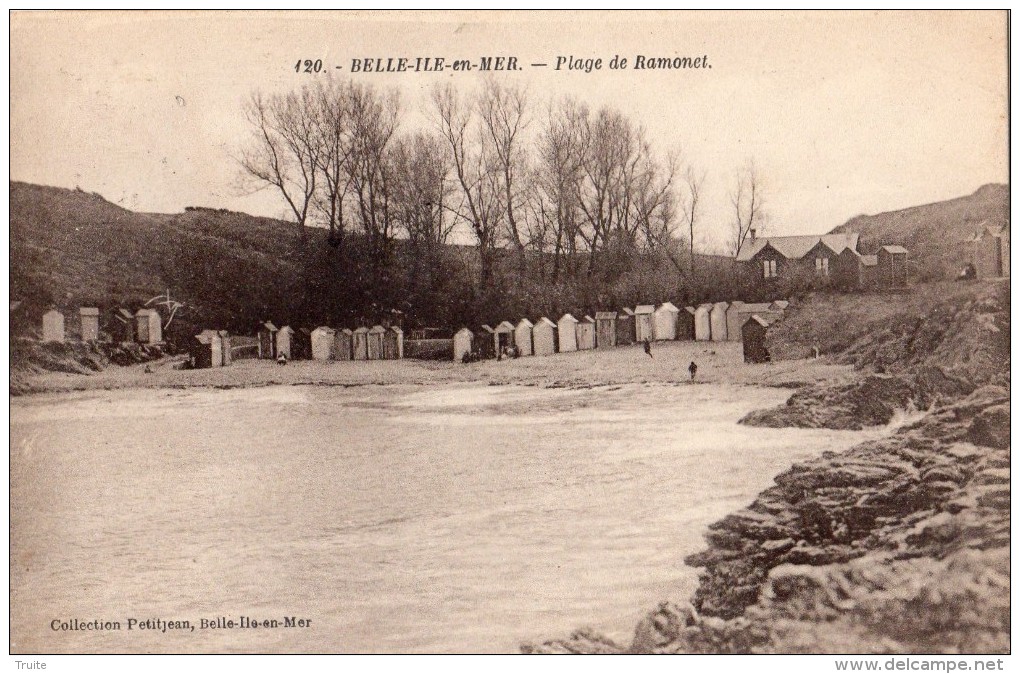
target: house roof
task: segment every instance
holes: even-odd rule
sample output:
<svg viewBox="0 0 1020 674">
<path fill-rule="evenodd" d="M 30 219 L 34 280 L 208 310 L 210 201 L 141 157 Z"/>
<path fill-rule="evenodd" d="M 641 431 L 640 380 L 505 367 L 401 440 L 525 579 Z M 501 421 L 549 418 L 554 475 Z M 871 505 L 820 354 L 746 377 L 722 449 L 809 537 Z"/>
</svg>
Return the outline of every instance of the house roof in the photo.
<svg viewBox="0 0 1020 674">
<path fill-rule="evenodd" d="M 534 324 L 530 320 L 526 318 L 522 318 L 518 323 L 516 327 L 518 329 L 522 327 L 533 328 Z"/>
<path fill-rule="evenodd" d="M 399 326 L 391 326 L 389 329 L 390 331 L 395 333 L 399 335 L 403 335 L 403 329 Z"/>
<path fill-rule="evenodd" d="M 81 307 L 79 311 L 81 315 L 86 316 L 99 316 L 99 309 L 94 307 Z"/>
<path fill-rule="evenodd" d="M 508 332 L 514 330 L 514 325 L 507 321 L 503 321 L 496 326 L 495 331 L 498 332 Z"/>
<path fill-rule="evenodd" d="M 362 326 L 356 329 L 351 333 L 353 334 L 367 334 L 370 330 L 366 327 Z"/>
<path fill-rule="evenodd" d="M 902 246 L 894 245 L 887 245 L 882 247 L 882 249 L 891 254 L 907 254 L 908 251 Z"/>
<path fill-rule="evenodd" d="M 619 313 L 625 316 L 633 316 L 635 312 L 631 309 L 627 307 L 622 307 Z"/>
<path fill-rule="evenodd" d="M 369 334 L 381 334 L 386 332 L 386 329 L 379 325 L 375 325 L 369 330 Z"/>
<path fill-rule="evenodd" d="M 595 322 L 593 318 L 589 315 L 586 314 L 580 322 L 589 323 L 593 323 Z"/>
<path fill-rule="evenodd" d="M 270 331 L 277 331 L 278 329 L 272 322 L 266 321 L 261 324 L 260 328 L 264 328 Z"/>
<path fill-rule="evenodd" d="M 771 304 L 782 309 L 788 308 L 789 304 L 789 300 L 776 300 Z"/>
<path fill-rule="evenodd" d="M 575 323 L 580 322 L 569 313 L 562 316 L 557 322 L 571 321 Z"/>
<path fill-rule="evenodd" d="M 284 331 L 292 333 L 294 332 L 294 330 L 291 326 L 287 325 L 284 326 L 277 331 L 280 332 L 284 332 Z M 367 333 L 367 328 L 366 331 Z"/>
<path fill-rule="evenodd" d="M 595 318 L 598 320 L 611 320 L 617 318 L 617 312 L 600 311 L 595 313 Z"/>
<path fill-rule="evenodd" d="M 717 302 L 712 305 L 713 309 L 714 310 L 718 308 L 720 308 L 725 311 L 728 307 L 730 305 L 726 302 L 722 301 L 721 302 Z"/>
<path fill-rule="evenodd" d="M 131 310 L 124 308 L 119 308 L 116 313 L 117 317 L 123 319 L 127 319 L 129 320 L 134 318 L 134 314 Z"/>
<path fill-rule="evenodd" d="M 466 327 L 463 327 L 459 330 L 458 330 L 456 334 L 466 333 L 473 336 L 474 334 L 470 329 Z"/>
<path fill-rule="evenodd" d="M 861 263 L 865 266 L 877 266 L 877 255 L 861 255 Z"/>
<path fill-rule="evenodd" d="M 837 254 L 848 248 L 856 250 L 859 238 L 859 233 L 841 233 L 835 234 L 803 236 L 760 237 L 748 242 L 742 247 L 736 259 L 742 262 L 750 261 L 768 245 L 788 259 L 799 259 L 803 257 L 821 242 Z"/>
<path fill-rule="evenodd" d="M 480 329 L 485 332 L 492 333 L 496 332 L 495 331 L 495 330 L 487 324 L 480 325 Z"/>
<path fill-rule="evenodd" d="M 634 312 L 636 314 L 649 314 L 654 313 L 655 307 L 652 305 L 639 305 L 635 307 Z"/>
<path fill-rule="evenodd" d="M 679 313 L 679 309 L 674 305 L 668 301 L 659 306 L 658 310 L 664 310 L 676 313 Z"/>
<path fill-rule="evenodd" d="M 693 315 L 696 311 L 695 307 L 691 306 L 685 306 L 684 310 Z"/>
<path fill-rule="evenodd" d="M 546 326 L 554 328 L 557 328 L 557 324 L 550 319 L 543 316 L 536 321 L 535 326 L 537 328 L 542 326 Z"/>
<path fill-rule="evenodd" d="M 311 331 L 314 333 L 334 333 L 337 331 L 330 327 L 324 326 L 320 326 Z"/>
<path fill-rule="evenodd" d="M 352 335 L 353 333 L 352 329 L 346 328 L 342 328 L 337 331 L 338 333 L 342 333 L 346 335 Z"/>
</svg>

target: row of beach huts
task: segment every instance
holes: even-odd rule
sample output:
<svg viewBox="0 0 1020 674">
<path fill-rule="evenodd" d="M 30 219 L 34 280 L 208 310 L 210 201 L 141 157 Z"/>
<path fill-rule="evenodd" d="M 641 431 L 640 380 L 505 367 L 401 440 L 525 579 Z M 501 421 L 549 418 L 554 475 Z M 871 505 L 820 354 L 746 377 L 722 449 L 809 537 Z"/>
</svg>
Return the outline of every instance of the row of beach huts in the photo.
<svg viewBox="0 0 1020 674">
<path fill-rule="evenodd" d="M 69 338 L 77 338 L 84 342 L 113 341 L 154 345 L 162 342 L 162 318 L 157 310 L 144 307 L 134 312 L 125 308 L 116 309 L 112 315 L 112 320 L 107 322 L 106 331 L 100 331 L 100 310 L 96 307 L 80 307 L 76 316 L 72 316 L 72 323 L 77 318 L 75 330 L 67 330 L 64 312 L 54 307 L 42 315 L 42 342 L 64 343 Z M 11 302 L 11 312 L 16 310 L 19 303 Z"/>
<path fill-rule="evenodd" d="M 452 358 L 456 362 L 512 356 L 547 355 L 664 340 L 745 341 L 745 360 L 758 363 L 769 359 L 764 349 L 764 333 L 768 326 L 781 318 L 789 303 L 783 299 L 768 303 L 724 302 L 679 308 L 669 301 L 659 305 L 640 305 L 615 311 L 598 311 L 594 316 L 586 315 L 579 319 L 568 313 L 554 321 L 544 316 L 535 322 L 523 317 L 516 325 L 506 320 L 493 327 L 486 324 L 474 331 L 466 327 L 460 329 L 453 337 Z"/>
</svg>

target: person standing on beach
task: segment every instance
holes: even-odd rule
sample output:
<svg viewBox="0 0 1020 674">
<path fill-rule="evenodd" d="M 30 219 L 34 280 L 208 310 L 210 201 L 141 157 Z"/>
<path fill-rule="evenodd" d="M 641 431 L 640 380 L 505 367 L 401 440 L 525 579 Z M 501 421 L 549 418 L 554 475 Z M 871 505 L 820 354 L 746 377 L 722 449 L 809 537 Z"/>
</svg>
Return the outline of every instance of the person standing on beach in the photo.
<svg viewBox="0 0 1020 674">
<path fill-rule="evenodd" d="M 692 360 L 688 368 L 690 373 L 691 381 L 694 381 L 698 368 L 697 364 Z"/>
<path fill-rule="evenodd" d="M 653 358 L 651 351 L 651 344 L 650 339 L 646 337 L 643 343 L 644 348 L 644 352 L 651 358 Z"/>
</svg>

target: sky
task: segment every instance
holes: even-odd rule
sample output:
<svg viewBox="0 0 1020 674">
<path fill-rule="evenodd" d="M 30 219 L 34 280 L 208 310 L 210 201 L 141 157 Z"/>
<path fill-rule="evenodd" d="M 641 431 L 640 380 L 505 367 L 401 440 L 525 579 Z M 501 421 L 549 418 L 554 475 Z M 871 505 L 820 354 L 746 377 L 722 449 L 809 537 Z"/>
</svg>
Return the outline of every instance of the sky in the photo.
<svg viewBox="0 0 1020 674">
<path fill-rule="evenodd" d="M 704 249 L 718 248 L 731 220 L 730 194 L 738 168 L 753 159 L 766 187 L 767 234 L 823 233 L 858 214 L 883 212 L 969 194 L 985 183 L 1008 181 L 1006 12 L 714 12 L 596 13 L 154 12 L 15 12 L 11 19 L 11 179 L 96 192 L 129 209 L 151 212 L 179 212 L 187 206 L 207 206 L 281 218 L 288 210 L 279 195 L 243 184 L 237 159 L 250 133 L 241 108 L 253 91 L 284 92 L 329 73 L 400 90 L 410 125 L 424 122 L 427 94 L 434 84 L 450 81 L 467 93 L 482 80 L 479 72 L 405 73 L 351 73 L 352 58 L 435 57 L 476 61 L 483 56 L 516 56 L 522 70 L 492 74 L 498 80 L 526 85 L 538 120 L 549 100 L 573 95 L 593 106 L 614 106 L 645 127 L 656 153 L 675 152 L 706 177 L 702 231 L 695 238 Z M 635 57 L 706 56 L 710 68 L 675 70 L 608 69 L 615 54 L 634 64 Z M 558 56 L 602 60 L 602 69 L 590 72 L 553 69 Z M 323 59 L 322 74 L 295 73 L 295 63 L 303 59 Z"/>
</svg>

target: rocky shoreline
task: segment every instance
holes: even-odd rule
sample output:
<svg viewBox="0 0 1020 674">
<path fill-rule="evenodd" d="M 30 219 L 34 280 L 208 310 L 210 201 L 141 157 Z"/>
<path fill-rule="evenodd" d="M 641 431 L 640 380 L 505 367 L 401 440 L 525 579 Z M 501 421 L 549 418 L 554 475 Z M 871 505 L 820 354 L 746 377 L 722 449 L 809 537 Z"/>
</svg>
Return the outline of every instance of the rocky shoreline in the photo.
<svg viewBox="0 0 1020 674">
<path fill-rule="evenodd" d="M 940 407 L 885 439 L 863 443 L 842 454 L 830 454 L 787 470 L 752 505 L 710 526 L 707 550 L 688 557 L 686 563 L 703 569 L 700 585 L 690 605 L 662 604 L 638 625 L 632 644 L 618 644 L 588 629 L 566 638 L 521 646 L 524 653 L 793 653 L 797 652 L 940 653 L 996 653 L 1009 652 L 1009 391 L 1002 386 L 982 386 L 959 402 Z"/>
</svg>

